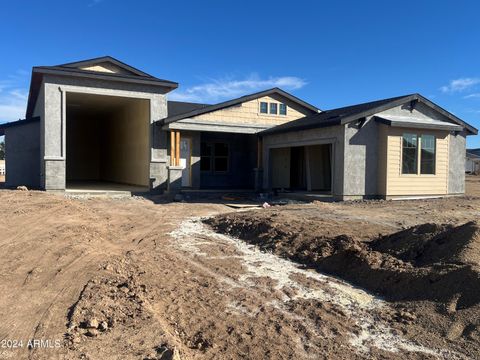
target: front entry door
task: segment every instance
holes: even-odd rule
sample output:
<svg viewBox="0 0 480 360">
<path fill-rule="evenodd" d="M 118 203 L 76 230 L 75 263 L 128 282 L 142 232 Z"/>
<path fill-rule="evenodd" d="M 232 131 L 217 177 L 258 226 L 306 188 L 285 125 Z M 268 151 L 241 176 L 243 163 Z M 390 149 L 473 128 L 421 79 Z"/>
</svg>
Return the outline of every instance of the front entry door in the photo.
<svg viewBox="0 0 480 360">
<path fill-rule="evenodd" d="M 182 187 L 191 187 L 191 139 L 187 138 L 182 138 L 180 142 L 180 164 L 183 169 L 182 172 Z"/>
</svg>

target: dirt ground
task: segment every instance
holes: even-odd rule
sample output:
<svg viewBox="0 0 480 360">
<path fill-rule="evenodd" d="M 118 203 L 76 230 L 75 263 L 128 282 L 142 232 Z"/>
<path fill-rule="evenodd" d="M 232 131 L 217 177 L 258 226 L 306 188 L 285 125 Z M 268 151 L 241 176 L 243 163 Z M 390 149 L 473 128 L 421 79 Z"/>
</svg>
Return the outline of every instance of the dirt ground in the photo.
<svg viewBox="0 0 480 360">
<path fill-rule="evenodd" d="M 197 202 L 169 203 L 160 198 L 104 199 L 75 199 L 33 191 L 0 190 L 0 359 L 323 359 L 480 359 L 479 313 L 476 295 L 479 290 L 475 267 L 477 245 L 476 224 L 469 224 L 467 229 L 456 227 L 480 218 L 480 178 L 470 176 L 467 180 L 467 197 L 397 202 L 383 201 L 299 204 L 255 210 L 254 215 L 236 211 L 220 203 Z M 415 275 L 415 279 L 431 279 L 423 286 L 428 290 L 435 281 L 430 275 L 462 273 L 455 294 L 437 298 L 430 292 L 417 290 L 430 296 L 415 299 L 411 292 L 404 298 L 396 298 L 386 291 L 388 281 L 405 281 L 392 270 Z M 452 258 L 424 258 L 413 255 L 412 247 L 393 236 L 400 230 L 410 231 L 425 246 L 449 234 L 467 240 Z M 369 268 L 388 273 L 379 286 L 358 282 L 365 277 L 325 266 L 319 272 L 307 262 L 318 249 L 316 262 L 330 254 L 350 252 L 352 262 L 344 266 L 362 270 L 363 276 Z M 237 222 L 230 223 L 230 230 L 219 234 L 204 224 L 204 218 L 224 215 L 225 219 L 235 217 L 272 219 L 253 236 L 242 235 L 243 241 L 227 233 L 238 230 Z M 277 227 L 284 226 L 279 240 L 303 233 L 305 239 L 320 238 L 326 241 L 305 243 L 303 248 L 276 247 L 277 241 L 257 240 Z M 430 228 L 409 228 L 424 223 L 438 224 Z M 381 246 L 379 238 L 401 246 Z M 471 281 L 470 289 L 464 279 Z"/>
</svg>

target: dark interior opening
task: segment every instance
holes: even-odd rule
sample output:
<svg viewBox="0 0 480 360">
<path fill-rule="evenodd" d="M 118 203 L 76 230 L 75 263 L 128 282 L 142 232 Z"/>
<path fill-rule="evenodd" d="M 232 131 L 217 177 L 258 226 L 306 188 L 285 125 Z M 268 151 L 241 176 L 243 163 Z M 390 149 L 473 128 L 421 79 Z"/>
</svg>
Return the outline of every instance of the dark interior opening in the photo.
<svg viewBox="0 0 480 360">
<path fill-rule="evenodd" d="M 291 147 L 291 156 L 290 163 L 291 161 L 290 170 L 290 189 L 295 190 L 307 190 L 307 176 L 306 172 L 305 151 L 305 147 Z"/>
<path fill-rule="evenodd" d="M 149 186 L 149 104 L 148 100 L 97 95 L 69 93 L 67 97 L 66 140 L 66 172 L 67 188 L 71 185 L 76 186 L 88 183 L 93 187 L 97 186 L 104 188 L 104 183 L 110 183 L 143 186 Z"/>
<path fill-rule="evenodd" d="M 301 191 L 332 192 L 332 173 L 333 169 L 332 152 L 332 144 L 319 144 L 314 145 L 277 148 L 273 148 L 270 152 L 270 178 L 272 189 L 287 189 L 293 191 Z"/>
</svg>

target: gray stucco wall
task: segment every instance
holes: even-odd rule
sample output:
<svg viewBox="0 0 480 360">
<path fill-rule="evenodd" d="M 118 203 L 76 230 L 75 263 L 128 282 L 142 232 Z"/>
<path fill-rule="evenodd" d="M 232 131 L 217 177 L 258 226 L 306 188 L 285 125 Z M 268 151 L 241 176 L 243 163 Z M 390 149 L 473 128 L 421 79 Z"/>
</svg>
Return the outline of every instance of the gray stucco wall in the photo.
<svg viewBox="0 0 480 360">
<path fill-rule="evenodd" d="M 6 187 L 14 187 L 24 185 L 30 188 L 40 188 L 40 122 L 37 121 L 18 126 L 11 127 L 6 129 L 5 139 L 6 155 Z"/>
<path fill-rule="evenodd" d="M 377 173 L 378 161 L 378 124 L 370 118 L 361 127 L 356 123 L 351 123 L 345 126 L 345 142 L 344 165 L 345 171 L 342 195 L 355 197 L 360 196 L 372 196 L 377 195 L 377 185 L 378 177 Z"/>
<path fill-rule="evenodd" d="M 318 144 L 332 144 L 333 158 L 333 173 L 332 192 L 334 196 L 341 196 L 343 192 L 344 160 L 345 126 L 334 126 L 332 127 L 322 128 L 267 135 L 263 138 L 263 187 L 268 190 L 271 184 L 270 163 L 269 155 L 272 148 L 276 148 L 311 145 Z"/>
<path fill-rule="evenodd" d="M 449 141 L 449 164 L 448 193 L 451 194 L 463 194 L 465 191 L 465 164 L 466 142 L 466 136 L 465 132 L 457 134 L 451 134 Z"/>
<path fill-rule="evenodd" d="M 333 195 L 340 199 L 352 199 L 378 196 L 379 162 L 379 125 L 370 116 L 363 124 L 356 122 L 341 126 L 314 129 L 264 136 L 264 159 L 263 164 L 264 168 L 263 187 L 269 189 L 271 181 L 269 153 L 272 148 L 290 147 L 330 142 L 334 145 L 333 182 Z M 449 144 L 449 169 L 448 194 L 462 194 L 465 190 L 465 143 L 466 132 L 458 134 L 451 134 Z M 419 103 L 412 111 L 408 105 L 399 106 L 377 114 L 382 115 L 408 117 L 412 119 L 431 119 L 452 122 L 443 115 L 423 104 Z"/>
<path fill-rule="evenodd" d="M 422 103 L 416 103 L 413 110 L 410 108 L 409 104 L 406 104 L 389 109 L 378 113 L 379 116 L 385 115 L 396 116 L 408 117 L 414 119 L 431 119 L 448 122 L 452 122 L 451 120 L 442 114 Z"/>
<path fill-rule="evenodd" d="M 136 84 L 130 84 L 98 80 L 48 75 L 44 79 L 44 101 L 40 96 L 37 101 L 45 103 L 42 120 L 42 140 L 41 155 L 43 159 L 42 170 L 42 187 L 47 190 L 65 190 L 65 165 L 66 157 L 65 150 L 66 138 L 65 133 L 66 109 L 65 104 L 66 92 L 83 93 L 146 99 L 150 100 L 150 121 L 151 125 L 150 138 L 151 149 L 150 160 L 150 174 L 151 190 L 165 189 L 167 185 L 167 152 L 166 147 L 168 135 L 153 123 L 167 116 L 167 107 L 165 93 L 168 89 L 161 87 Z"/>
</svg>

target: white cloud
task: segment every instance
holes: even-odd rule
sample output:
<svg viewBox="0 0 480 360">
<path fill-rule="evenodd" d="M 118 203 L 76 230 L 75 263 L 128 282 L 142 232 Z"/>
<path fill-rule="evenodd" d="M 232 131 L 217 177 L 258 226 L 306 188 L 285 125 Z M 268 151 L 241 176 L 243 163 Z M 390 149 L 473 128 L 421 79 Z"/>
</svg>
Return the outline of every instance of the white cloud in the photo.
<svg viewBox="0 0 480 360">
<path fill-rule="evenodd" d="M 306 81 L 300 78 L 291 76 L 260 78 L 257 74 L 253 74 L 243 79 L 235 79 L 231 78 L 217 79 L 211 79 L 202 84 L 183 89 L 178 90 L 169 95 L 169 99 L 173 100 L 212 103 L 245 95 L 270 88 L 277 87 L 287 90 L 292 90 L 299 89 L 306 85 Z"/>
<path fill-rule="evenodd" d="M 480 84 L 480 78 L 458 78 L 460 79 L 451 80 L 449 84 L 441 87 L 440 90 L 445 93 L 449 93 L 460 92 L 468 89 Z"/>
<path fill-rule="evenodd" d="M 28 97 L 28 91 L 22 87 L 26 81 L 27 77 L 27 73 L 21 70 L 19 70 L 16 74 L 8 76 L 6 79 L 0 80 L 0 122 L 10 121 L 14 121 L 25 117 L 26 106 Z"/>
<path fill-rule="evenodd" d="M 478 98 L 480 98 L 480 93 L 475 93 L 468 95 L 464 96 L 465 99 Z"/>
<path fill-rule="evenodd" d="M 20 89 L 15 89 L 10 91 L 0 93 L 0 121 L 14 121 L 25 117 L 25 113 L 28 93 L 24 90 Z"/>
</svg>

